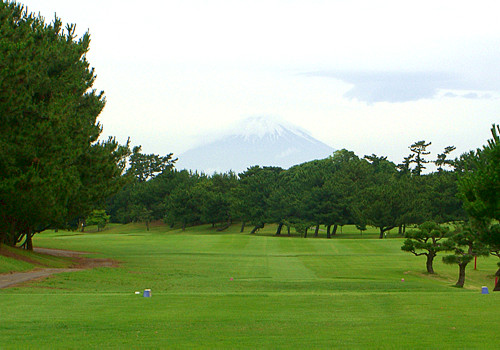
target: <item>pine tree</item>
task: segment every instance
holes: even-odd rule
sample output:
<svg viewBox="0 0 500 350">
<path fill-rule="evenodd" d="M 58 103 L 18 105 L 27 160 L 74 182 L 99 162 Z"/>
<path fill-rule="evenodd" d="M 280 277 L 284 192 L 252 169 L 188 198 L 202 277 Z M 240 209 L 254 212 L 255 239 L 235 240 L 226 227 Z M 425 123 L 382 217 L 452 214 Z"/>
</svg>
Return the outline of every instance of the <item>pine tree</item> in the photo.
<svg viewBox="0 0 500 350">
<path fill-rule="evenodd" d="M 443 243 L 443 239 L 449 231 L 447 228 L 440 226 L 434 222 L 425 222 L 419 226 L 417 230 L 411 230 L 406 233 L 406 239 L 401 249 L 404 251 L 410 252 L 416 256 L 426 256 L 426 269 L 429 274 L 434 274 L 433 262 L 438 252 L 450 249 L 449 245 Z"/>
<path fill-rule="evenodd" d="M 409 147 L 411 152 L 414 154 L 414 158 L 409 162 L 415 163 L 415 167 L 413 170 L 413 174 L 420 176 L 423 170 L 426 169 L 425 164 L 430 163 L 423 157 L 431 153 L 427 151 L 427 147 L 431 145 L 431 142 L 427 143 L 423 140 L 414 143 Z"/>
<path fill-rule="evenodd" d="M 443 262 L 447 264 L 457 264 L 459 267 L 459 277 L 455 286 L 460 288 L 464 286 L 465 282 L 467 265 L 473 260 L 475 256 L 488 256 L 488 248 L 480 239 L 480 234 L 478 228 L 472 223 L 466 226 L 459 227 L 450 239 L 451 246 L 449 250 L 453 250 L 454 254 L 443 257 Z"/>
<path fill-rule="evenodd" d="M 63 29 L 61 20 L 56 17 L 51 24 L 46 24 L 43 18 L 29 13 L 22 5 L 3 1 L 0 4 L 0 139 L 0 241 L 14 246 L 24 240 L 23 245 L 28 249 L 32 247 L 31 240 L 32 235 L 51 226 L 61 226 L 70 221 L 89 214 L 97 202 L 120 186 L 125 160 L 129 153 L 128 144 L 120 147 L 113 138 L 103 142 L 97 141 L 102 129 L 96 119 L 105 105 L 104 93 L 92 89 L 96 76 L 86 59 L 91 37 L 87 32 L 79 40 L 75 35 L 75 25 L 68 25 Z"/>
<path fill-rule="evenodd" d="M 479 223 L 478 226 L 481 232 L 481 240 L 490 245 L 492 254 L 500 257 L 500 227 L 498 223 L 500 220 L 500 125 L 493 125 L 491 129 L 492 137 L 484 147 L 468 154 L 466 159 L 468 161 L 462 175 L 459 179 L 459 191 L 464 202 L 464 206 L 469 216 Z M 495 291 L 500 291 L 500 283 L 495 286 Z M 500 277 L 500 268 L 496 273 Z"/>
</svg>

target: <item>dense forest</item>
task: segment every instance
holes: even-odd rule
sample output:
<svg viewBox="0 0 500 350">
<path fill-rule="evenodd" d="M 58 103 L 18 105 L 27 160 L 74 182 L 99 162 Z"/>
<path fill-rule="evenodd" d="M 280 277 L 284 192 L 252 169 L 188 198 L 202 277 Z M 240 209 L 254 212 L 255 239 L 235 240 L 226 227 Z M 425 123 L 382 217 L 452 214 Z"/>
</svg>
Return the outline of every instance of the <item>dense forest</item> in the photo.
<svg viewBox="0 0 500 350">
<path fill-rule="evenodd" d="M 138 221 L 148 222 L 156 220 L 163 220 L 171 225 L 187 226 L 208 223 L 222 230 L 234 221 L 242 222 L 242 232 L 246 224 L 251 225 L 252 234 L 269 222 L 278 224 L 277 235 L 281 234 L 283 227 L 293 227 L 307 238 L 311 227 L 315 228 L 314 235 L 318 235 L 318 225 L 326 225 L 328 238 L 336 234 L 339 226 L 354 224 L 362 229 L 367 225 L 378 227 L 382 239 L 386 231 L 396 228 L 403 234 L 406 226 L 431 220 L 440 223 L 464 220 L 465 214 L 458 192 L 457 178 L 467 169 L 472 168 L 475 153 L 465 154 L 456 159 L 449 159 L 449 154 L 455 147 L 448 147 L 434 160 L 427 159 L 429 142 L 420 141 L 410 146 L 410 153 L 401 164 L 395 164 L 384 157 L 372 155 L 361 158 L 352 152 L 344 149 L 337 151 L 326 159 L 311 161 L 288 168 L 252 166 L 240 174 L 228 173 L 208 175 L 174 169 L 175 159 L 170 155 L 163 157 L 152 154 L 146 155 L 136 152 L 131 158 L 129 173 L 135 178 L 108 202 L 107 210 L 113 221 L 123 223 Z M 437 166 L 437 171 L 424 173 L 430 162 Z"/>
</svg>

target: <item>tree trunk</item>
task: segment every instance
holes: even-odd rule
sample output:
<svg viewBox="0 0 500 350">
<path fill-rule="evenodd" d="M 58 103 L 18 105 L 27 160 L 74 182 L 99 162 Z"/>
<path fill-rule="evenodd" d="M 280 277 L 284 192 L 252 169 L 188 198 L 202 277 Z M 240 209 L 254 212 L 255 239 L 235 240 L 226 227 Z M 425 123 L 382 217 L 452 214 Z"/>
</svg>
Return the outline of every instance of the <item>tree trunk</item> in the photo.
<svg viewBox="0 0 500 350">
<path fill-rule="evenodd" d="M 149 220 L 146 220 L 146 226 L 148 232 L 150 229 L 150 224 Z"/>
<path fill-rule="evenodd" d="M 186 225 L 186 221 L 183 221 L 182 226 L 182 231 L 185 231 Z"/>
<path fill-rule="evenodd" d="M 407 233 L 406 232 L 406 224 L 403 224 L 403 234 Z"/>
<path fill-rule="evenodd" d="M 283 226 L 283 223 L 279 223 L 276 233 L 276 235 L 281 235 L 281 231 Z"/>
<path fill-rule="evenodd" d="M 463 263 L 459 264 L 459 278 L 455 286 L 458 287 L 462 288 L 464 286 L 465 280 L 465 275 L 467 263 Z"/>
<path fill-rule="evenodd" d="M 336 225 L 335 223 L 332 233 L 332 235 L 336 235 L 338 227 L 337 223 Z"/>
<path fill-rule="evenodd" d="M 33 235 L 31 229 L 29 229 L 27 234 L 26 235 L 25 249 L 31 251 L 33 251 L 33 247 L 32 238 Z"/>
<path fill-rule="evenodd" d="M 245 225 L 245 221 L 242 221 L 242 223 L 240 233 L 243 233 L 244 231 Z"/>
<path fill-rule="evenodd" d="M 221 227 L 216 230 L 216 231 L 220 232 L 225 230 L 229 228 L 232 224 L 232 220 L 230 219 L 229 218 L 225 225 Z"/>
<path fill-rule="evenodd" d="M 493 290 L 494 291 L 500 291 L 500 270 L 499 268 L 495 275 L 498 280 Z"/>
<path fill-rule="evenodd" d="M 333 225 L 328 225 L 327 228 L 327 238 L 330 239 L 331 237 L 331 226 Z"/>
<path fill-rule="evenodd" d="M 428 253 L 430 254 L 427 254 L 427 258 L 426 263 L 427 272 L 430 274 L 434 274 L 435 273 L 433 269 L 433 260 L 436 255 L 432 253 Z"/>
<path fill-rule="evenodd" d="M 79 219 L 79 230 L 80 232 L 84 232 L 85 226 L 85 220 L 83 219 Z"/>
<path fill-rule="evenodd" d="M 398 235 L 402 235 L 403 231 L 403 225 L 399 225 L 398 230 Z"/>
<path fill-rule="evenodd" d="M 319 229 L 320 225 L 318 224 L 317 223 L 315 230 L 314 237 L 318 237 Z"/>
<path fill-rule="evenodd" d="M 16 244 L 16 233 L 15 235 L 16 224 L 15 220 L 14 220 L 10 222 L 10 226 L 8 230 L 2 231 L 4 230 L 0 230 L 0 244 L 2 243 L 9 246 L 15 246 Z"/>
<path fill-rule="evenodd" d="M 264 228 L 264 224 L 259 224 L 255 226 L 250 233 L 250 234 L 254 234 L 260 229 Z"/>
<path fill-rule="evenodd" d="M 287 232 L 288 236 L 291 236 L 291 232 L 290 225 L 287 225 Z"/>
<path fill-rule="evenodd" d="M 380 231 L 380 233 L 379 238 L 382 239 L 384 238 L 384 235 L 385 231 L 381 226 Z"/>
</svg>

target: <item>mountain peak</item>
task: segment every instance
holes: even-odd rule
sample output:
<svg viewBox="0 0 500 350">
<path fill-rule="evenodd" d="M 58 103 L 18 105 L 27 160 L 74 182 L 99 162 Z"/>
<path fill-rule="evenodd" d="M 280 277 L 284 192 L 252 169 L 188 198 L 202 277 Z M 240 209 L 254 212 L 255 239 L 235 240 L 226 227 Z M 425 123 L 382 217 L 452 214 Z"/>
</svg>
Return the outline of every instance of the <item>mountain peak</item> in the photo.
<svg viewBox="0 0 500 350">
<path fill-rule="evenodd" d="M 274 117 L 259 116 L 246 119 L 235 124 L 214 141 L 209 141 L 180 155 L 176 167 L 180 169 L 196 170 L 207 173 L 232 171 L 241 172 L 253 165 L 270 166 L 278 166 L 285 168 L 311 160 L 325 158 L 333 153 L 333 148 L 315 139 L 306 131 L 288 122 Z"/>
<path fill-rule="evenodd" d="M 268 116 L 254 116 L 243 120 L 235 124 L 235 125 L 232 129 L 234 135 L 242 136 L 246 139 L 258 138 L 261 139 L 265 137 L 272 137 L 277 138 L 288 132 L 301 136 L 308 135 L 306 131 L 280 118 Z"/>
</svg>

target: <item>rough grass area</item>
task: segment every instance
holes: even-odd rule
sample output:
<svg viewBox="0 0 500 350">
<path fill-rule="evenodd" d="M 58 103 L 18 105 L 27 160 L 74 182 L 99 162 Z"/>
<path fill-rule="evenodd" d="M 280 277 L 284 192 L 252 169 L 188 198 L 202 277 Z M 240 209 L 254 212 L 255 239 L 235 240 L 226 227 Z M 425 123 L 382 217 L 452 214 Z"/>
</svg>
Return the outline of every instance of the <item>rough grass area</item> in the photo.
<svg viewBox="0 0 500 350">
<path fill-rule="evenodd" d="M 19 248 L 15 248 L 3 245 L 0 245 L 0 273 L 7 273 L 21 271 L 27 271 L 39 267 L 51 267 L 53 268 L 66 267 L 71 263 L 69 259 L 30 252 L 24 250 Z"/>
<path fill-rule="evenodd" d="M 36 236 L 35 245 L 54 248 L 96 252 L 95 257 L 113 258 L 121 262 L 120 268 L 101 268 L 58 275 L 20 287 L 0 290 L 1 348 L 328 348 L 497 348 L 500 293 L 491 292 L 498 258 L 478 259 L 478 269 L 468 268 L 465 289 L 452 288 L 457 278 L 457 267 L 442 264 L 439 255 L 436 261 L 436 277 L 425 274 L 425 260 L 401 251 L 402 239 L 393 234 L 384 240 L 370 238 L 370 232 L 351 239 L 346 231 L 331 240 L 322 238 L 274 237 L 275 227 L 267 227 L 256 235 L 241 234 L 237 225 L 224 232 L 217 232 L 209 226 L 189 228 L 184 232 L 159 225 L 147 232 L 144 225 L 113 226 L 102 233 L 48 232 Z M 152 298 L 141 297 L 144 288 L 152 288 Z M 491 295 L 480 294 L 482 285 L 489 286 Z"/>
</svg>

